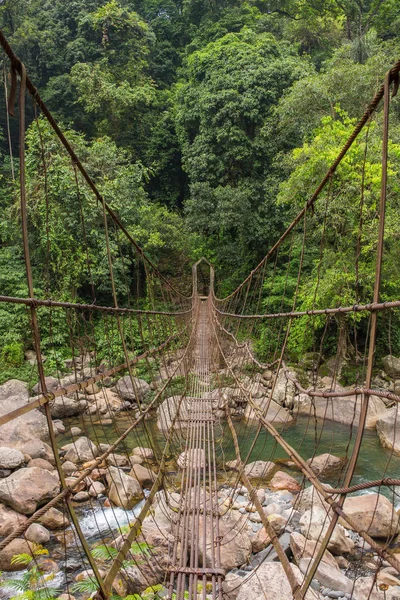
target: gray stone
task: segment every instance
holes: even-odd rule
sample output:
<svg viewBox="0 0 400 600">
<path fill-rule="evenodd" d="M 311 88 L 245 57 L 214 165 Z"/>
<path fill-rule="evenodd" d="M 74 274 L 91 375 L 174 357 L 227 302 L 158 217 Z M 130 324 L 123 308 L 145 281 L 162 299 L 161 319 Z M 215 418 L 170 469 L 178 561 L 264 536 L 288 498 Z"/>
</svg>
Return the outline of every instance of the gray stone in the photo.
<svg viewBox="0 0 400 600">
<path fill-rule="evenodd" d="M 343 466 L 344 460 L 329 453 L 325 453 L 311 458 L 306 461 L 316 475 L 320 477 L 325 477 L 329 474 L 341 467 L 342 464 Z"/>
<path fill-rule="evenodd" d="M 0 447 L 0 469 L 14 469 L 19 467 L 23 465 L 25 461 L 23 453 L 16 449 L 5 447 Z"/>
<path fill-rule="evenodd" d="M 120 395 L 123 400 L 127 400 L 131 402 L 141 403 L 151 392 L 150 385 L 145 381 L 128 375 L 121 378 L 113 389 Z"/>
<path fill-rule="evenodd" d="M 272 562 L 264 562 L 257 570 L 257 577 L 250 576 L 244 580 L 240 588 L 237 596 L 237 600 L 253 600 L 260 597 L 268 599 L 285 600 L 292 600 L 293 596 L 291 588 L 285 572 L 281 564 Z M 309 589 L 305 595 L 305 600 L 316 600 L 319 596 L 314 590 Z M 295 565 L 291 565 L 296 580 L 300 585 L 303 580 L 301 573 Z"/>
<path fill-rule="evenodd" d="M 59 510 L 55 508 L 51 507 L 39 518 L 39 522 L 43 524 L 47 528 L 53 530 L 63 529 L 69 526 L 70 523 L 67 517 Z"/>
<path fill-rule="evenodd" d="M 343 511 L 351 518 L 355 521 L 362 530 L 368 533 L 371 537 L 386 538 L 394 534 L 399 531 L 399 515 L 397 515 L 393 505 L 386 497 L 381 494 L 374 493 L 358 496 L 346 497 L 343 507 Z M 350 529 L 349 525 L 340 517 L 339 521 L 346 529 Z"/>
<path fill-rule="evenodd" d="M 325 562 L 321 562 L 317 569 L 315 577 L 321 584 L 330 588 L 340 589 L 342 592 L 351 592 L 353 587 L 353 581 L 352 581 L 344 575 L 341 572 L 337 567 L 335 568 Z M 305 574 L 308 570 L 311 563 L 313 562 L 313 558 L 301 558 L 299 562 L 300 571 Z"/>
<path fill-rule="evenodd" d="M 90 497 L 88 492 L 86 491 L 81 491 L 79 492 L 73 496 L 73 500 L 76 502 L 83 502 L 88 501 Z"/>
<path fill-rule="evenodd" d="M 304 512 L 299 523 L 302 534 L 311 540 L 317 541 L 323 539 L 330 524 L 331 518 L 327 513 L 325 509 L 318 506 L 314 506 L 309 510 Z M 344 528 L 338 524 L 334 529 L 328 544 L 328 550 L 335 555 L 339 555 L 350 552 L 354 546 L 354 543 L 349 536 Z"/>
<path fill-rule="evenodd" d="M 24 539 L 16 538 L 9 543 L 0 553 L 0 571 L 18 571 L 26 569 L 26 565 L 19 563 L 13 563 L 11 562 L 14 556 L 18 554 L 32 554 L 32 544 Z"/>
<path fill-rule="evenodd" d="M 52 464 L 55 464 L 54 454 L 51 448 L 48 444 L 43 441 L 39 439 L 31 439 L 30 441 L 25 443 L 21 448 L 21 452 L 25 454 L 30 456 L 31 459 L 41 458 L 48 461 Z"/>
<path fill-rule="evenodd" d="M 78 468 L 76 464 L 70 461 L 65 461 L 62 465 L 62 469 L 66 475 L 70 475 L 76 472 L 77 472 Z"/>
<path fill-rule="evenodd" d="M 63 449 L 67 451 L 64 457 L 66 461 L 70 461 L 74 463 L 85 462 L 95 459 L 98 455 L 98 451 L 97 446 L 88 438 L 84 436 L 78 438 L 74 443 L 65 445 Z"/>
<path fill-rule="evenodd" d="M 121 469 L 112 466 L 108 467 L 107 480 L 109 487 L 109 491 L 108 495 L 110 500 L 116 505 L 128 510 L 134 507 L 136 503 L 140 501 L 143 497 L 143 491 L 138 481 L 126 474 Z"/>
<path fill-rule="evenodd" d="M 27 521 L 27 517 L 0 503 L 0 537 L 6 537 L 11 533 L 15 531 L 15 529 L 22 525 Z"/>
<path fill-rule="evenodd" d="M 389 376 L 396 379 L 400 378 L 400 359 L 392 355 L 388 355 L 382 359 L 382 362 L 384 370 Z"/>
<path fill-rule="evenodd" d="M 2 446 L 16 447 L 20 449 L 23 444 L 35 438 L 39 438 L 45 440 L 49 440 L 49 433 L 45 416 L 38 409 L 34 409 L 0 426 L 0 438 Z M 2 416 L 24 406 L 30 402 L 27 385 L 26 383 L 16 380 L 10 380 L 0 386 L 0 416 Z"/>
<path fill-rule="evenodd" d="M 25 533 L 25 538 L 29 541 L 38 544 L 42 545 L 46 543 L 50 540 L 50 533 L 44 526 L 37 523 L 32 523 L 28 528 Z"/>
<path fill-rule="evenodd" d="M 11 507 L 18 512 L 24 514 L 32 514 L 39 507 L 56 496 L 60 490 L 60 484 L 56 477 L 48 471 L 43 469 L 34 467 L 35 468 L 23 468 L 13 473 L 7 478 L 0 481 L 0 500 L 5 504 Z"/>
<path fill-rule="evenodd" d="M 378 420 L 376 425 L 379 438 L 382 446 L 393 450 L 395 454 L 400 454 L 400 407 L 396 402 L 396 405 L 385 412 Z"/>
<path fill-rule="evenodd" d="M 263 461 L 259 460 L 254 462 L 246 464 L 244 471 L 249 479 L 265 479 L 269 477 L 269 476 L 275 468 L 276 465 L 272 462 L 268 461 Z"/>
<path fill-rule="evenodd" d="M 253 399 L 255 403 L 259 408 L 267 421 L 273 423 L 291 423 L 294 419 L 288 410 L 273 400 L 270 401 L 269 396 L 262 396 L 262 397 Z M 254 410 L 250 403 L 248 403 L 245 409 L 244 416 L 247 421 L 259 421 L 259 416 L 258 412 Z"/>
</svg>

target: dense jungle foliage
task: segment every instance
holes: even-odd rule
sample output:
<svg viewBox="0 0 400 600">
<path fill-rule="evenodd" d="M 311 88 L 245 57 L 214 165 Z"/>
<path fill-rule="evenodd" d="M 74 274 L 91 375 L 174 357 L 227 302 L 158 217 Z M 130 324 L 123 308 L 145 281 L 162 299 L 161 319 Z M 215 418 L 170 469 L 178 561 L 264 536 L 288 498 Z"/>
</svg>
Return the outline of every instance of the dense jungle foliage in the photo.
<svg viewBox="0 0 400 600">
<path fill-rule="evenodd" d="M 233 289 L 264 255 L 315 188 L 350 133 L 389 67 L 400 57 L 400 4 L 395 0 L 247 0 L 7 0 L 0 5 L 0 25 L 47 104 L 62 125 L 103 194 L 147 253 L 171 276 L 183 275 L 193 261 L 204 255 L 216 265 L 221 295 Z M 368 130 L 368 157 L 364 159 L 365 135 L 356 142 L 330 192 L 334 200 L 327 216 L 319 218 L 307 242 L 311 251 L 299 294 L 299 309 L 371 300 L 375 246 L 370 242 L 379 191 L 382 116 L 380 111 Z M 27 176 L 33 260 L 39 295 L 46 295 L 46 279 L 63 299 L 90 300 L 84 248 L 79 235 L 76 183 L 74 173 L 45 121 L 28 107 Z M 0 201 L 0 289 L 4 295 L 26 295 L 26 291 L 17 206 L 17 124 L 11 119 L 11 138 L 15 156 L 10 160 L 5 113 L 2 109 Z M 400 202 L 396 168 L 390 163 L 391 184 L 387 231 L 388 245 L 383 292 L 384 298 L 400 297 L 399 249 Z M 17 306 L 0 309 L 0 362 L 18 365 L 27 346 L 25 310 Z M 400 113 L 395 99 L 391 125 L 391 162 L 400 160 Z M 93 255 L 102 251 L 97 233 L 101 216 L 87 210 L 88 240 Z M 108 266 L 104 261 L 93 274 L 99 294 L 98 301 L 110 302 L 108 290 L 101 287 Z M 269 285 L 269 310 L 280 309 L 281 293 Z M 357 243 L 364 259 L 356 285 L 354 272 L 355 248 Z M 358 231 L 361 180 L 365 191 L 362 236 Z M 322 227 L 326 227 L 324 261 L 316 273 Z M 309 350 L 300 322 L 296 355 Z M 52 206 L 48 236 L 43 236 L 46 202 Z M 281 287 L 295 284 L 286 280 L 282 270 Z M 47 171 L 43 172 L 43 146 Z M 394 351 L 400 343 L 394 335 Z"/>
</svg>

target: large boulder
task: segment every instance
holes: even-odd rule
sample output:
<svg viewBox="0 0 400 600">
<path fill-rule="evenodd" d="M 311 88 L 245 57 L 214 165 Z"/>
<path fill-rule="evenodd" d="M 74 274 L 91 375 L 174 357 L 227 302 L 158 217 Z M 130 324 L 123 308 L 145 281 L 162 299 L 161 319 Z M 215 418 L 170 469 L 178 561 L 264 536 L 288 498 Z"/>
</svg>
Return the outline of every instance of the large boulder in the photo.
<svg viewBox="0 0 400 600">
<path fill-rule="evenodd" d="M 193 398 L 175 395 L 165 399 L 157 409 L 157 427 L 164 432 L 169 432 L 173 425 L 176 430 L 188 428 L 189 414 Z"/>
<path fill-rule="evenodd" d="M 329 474 L 338 469 L 344 464 L 344 460 L 329 453 L 325 453 L 311 458 L 306 461 L 307 463 L 315 474 L 320 477 L 325 477 Z"/>
<path fill-rule="evenodd" d="M 399 518 L 392 503 L 382 494 L 373 493 L 359 496 L 347 497 L 344 503 L 343 508 L 344 512 L 355 521 L 360 528 L 372 537 L 383 538 L 387 538 L 393 535 L 399 531 Z M 351 529 L 344 519 L 340 519 L 340 523 L 347 529 Z"/>
<path fill-rule="evenodd" d="M 247 476 L 250 480 L 253 479 L 267 479 L 275 468 L 277 466 L 273 462 L 267 461 L 258 460 L 253 462 L 249 463 L 245 466 L 244 471 Z"/>
<path fill-rule="evenodd" d="M 330 398 L 325 398 L 315 397 L 312 404 L 298 404 L 297 409 L 299 414 L 300 413 L 314 416 L 314 411 L 316 417 L 323 418 L 348 425 L 358 426 L 361 410 L 362 396 L 353 394 L 348 396 L 341 396 Z M 365 428 L 368 429 L 375 429 L 377 421 L 385 414 L 386 407 L 382 399 L 376 396 L 370 396 Z M 337 383 L 334 391 L 339 392 L 347 392 L 348 390 Z"/>
<path fill-rule="evenodd" d="M 70 522 L 66 515 L 58 509 L 51 507 L 37 520 L 47 528 L 52 530 L 63 529 L 69 526 Z"/>
<path fill-rule="evenodd" d="M 352 600 L 399 600 L 400 596 L 398 587 L 388 586 L 379 587 L 381 583 L 378 576 L 378 582 L 373 576 L 369 577 L 360 577 L 355 580 L 352 595 Z"/>
<path fill-rule="evenodd" d="M 278 423 L 291 423 L 294 419 L 288 410 L 273 400 L 270 401 L 269 396 L 264 396 L 253 399 L 253 400 L 260 409 L 265 419 L 269 422 L 277 424 Z M 250 404 L 247 404 L 244 415 L 245 419 L 249 421 L 259 421 L 259 415 Z"/>
<path fill-rule="evenodd" d="M 64 457 L 65 461 L 70 461 L 74 463 L 85 462 L 91 461 L 97 457 L 99 453 L 97 446 L 88 438 L 84 436 L 82 436 L 72 443 L 65 445 L 62 449 L 67 451 Z"/>
<path fill-rule="evenodd" d="M 143 491 L 138 481 L 125 473 L 120 469 L 110 466 L 106 476 L 109 487 L 109 492 L 108 494 L 110 501 L 116 505 L 128 510 L 132 509 L 143 497 Z"/>
<path fill-rule="evenodd" d="M 301 534 L 297 532 L 290 533 L 290 546 L 294 556 L 295 561 L 299 565 L 301 559 L 306 558 L 314 558 L 317 554 L 321 546 L 319 542 L 307 539 Z M 327 549 L 322 556 L 322 561 L 338 571 L 340 570 L 335 559 L 331 553 Z"/>
<path fill-rule="evenodd" d="M 0 447 L 0 469 L 14 469 L 19 467 L 23 465 L 25 461 L 23 453 L 16 449 L 7 447 Z"/>
<path fill-rule="evenodd" d="M 269 488 L 274 491 L 284 490 L 288 490 L 289 492 L 296 493 L 300 491 L 301 487 L 299 483 L 290 475 L 282 471 L 277 471 L 269 482 L 268 485 Z"/>
<path fill-rule="evenodd" d="M 58 397 L 53 400 L 50 404 L 50 410 L 51 414 L 54 419 L 62 419 L 78 415 L 82 413 L 86 410 L 88 404 L 86 400 L 80 398 L 73 394 L 73 397 L 65 396 Z"/>
<path fill-rule="evenodd" d="M 321 585 L 336 591 L 340 591 L 343 595 L 346 593 L 351 593 L 354 582 L 347 577 L 337 568 L 323 561 L 321 561 L 318 566 L 317 570 L 315 574 L 315 579 L 317 579 Z M 299 562 L 299 567 L 302 573 L 306 574 L 308 571 L 314 559 L 315 558 L 302 558 Z"/>
<path fill-rule="evenodd" d="M 287 378 L 284 369 L 281 369 L 276 380 L 274 388 L 272 397 L 274 401 L 283 406 L 287 406 L 292 407 L 293 399 L 296 393 L 296 388 L 294 383 Z M 288 372 L 297 379 L 296 372 Z M 274 376 L 271 383 L 273 384 L 274 380 Z"/>
<path fill-rule="evenodd" d="M 151 393 L 151 389 L 149 384 L 144 380 L 133 377 L 131 379 L 130 374 L 121 378 L 117 383 L 113 391 L 115 391 L 125 400 L 139 404 Z"/>
<path fill-rule="evenodd" d="M 36 523 L 32 523 L 28 528 L 25 533 L 25 538 L 29 541 L 38 544 L 42 545 L 46 543 L 50 540 L 50 533 L 43 525 Z"/>
<path fill-rule="evenodd" d="M 127 402 L 130 408 L 130 402 L 122 400 L 120 395 L 114 391 L 108 390 L 110 389 L 103 388 L 101 392 L 94 395 L 90 397 L 90 402 L 87 409 L 87 414 L 95 414 L 97 413 L 103 415 L 121 411 L 121 409 L 125 407 L 125 402 Z"/>
<path fill-rule="evenodd" d="M 282 565 L 278 562 L 262 562 L 258 568 L 254 577 L 252 572 L 247 577 L 243 579 L 237 595 L 237 600 L 253 600 L 260 597 L 266 600 L 293 600 L 293 593 L 286 574 Z M 297 566 L 292 564 L 291 567 L 297 583 L 301 585 L 303 581 L 303 576 Z M 304 596 L 305 600 L 318 600 L 319 594 L 310 588 Z"/>
<path fill-rule="evenodd" d="M 301 491 L 296 498 L 293 506 L 298 512 L 303 513 L 313 507 L 317 506 L 323 508 L 327 512 L 329 509 L 329 504 L 325 501 L 323 495 L 312 485 L 307 488 Z"/>
<path fill-rule="evenodd" d="M 195 468 L 204 468 L 206 465 L 206 455 L 204 449 L 196 448 L 191 448 L 181 453 L 177 460 L 178 468 L 185 469 L 190 467 Z"/>
<path fill-rule="evenodd" d="M 6 537 L 16 529 L 27 521 L 27 517 L 0 503 L 0 537 Z"/>
<path fill-rule="evenodd" d="M 400 379 L 400 359 L 392 355 L 388 355 L 382 359 L 382 362 L 384 370 L 389 376 L 395 379 Z"/>
<path fill-rule="evenodd" d="M 39 439 L 32 439 L 27 442 L 20 447 L 22 454 L 29 455 L 31 459 L 43 459 L 51 463 L 51 464 L 55 464 L 54 454 L 50 445 L 43 441 Z"/>
<path fill-rule="evenodd" d="M 237 515 L 237 511 L 230 511 L 219 519 L 220 551 L 220 565 L 222 569 L 230 570 L 247 562 L 251 554 L 252 548 L 251 541 L 247 532 L 246 521 L 246 517 L 241 515 Z M 198 548 L 199 560 L 202 561 L 204 557 L 203 539 L 204 537 L 204 519 L 208 522 L 207 531 L 205 561 L 207 568 L 212 566 L 212 557 L 215 551 L 215 545 L 214 535 L 210 536 L 209 517 L 202 515 L 199 518 L 198 528 L 196 527 L 197 536 L 195 537 Z"/>
<path fill-rule="evenodd" d="M 299 525 L 302 534 L 310 540 L 319 541 L 323 539 L 327 531 L 330 524 L 331 518 L 326 512 L 326 510 L 318 506 L 313 506 L 311 509 L 304 512 L 300 519 Z M 346 530 L 338 523 L 334 529 L 327 547 L 332 554 L 341 555 L 350 552 L 354 546 L 354 543 L 348 535 Z"/>
<path fill-rule="evenodd" d="M 130 472 L 130 476 L 134 478 L 139 482 L 142 487 L 150 488 L 154 482 L 156 478 L 156 474 L 149 469 L 139 464 L 135 464 L 132 468 Z"/>
<path fill-rule="evenodd" d="M 23 468 L 13 473 L 7 478 L 0 480 L 0 500 L 5 504 L 11 507 L 18 512 L 24 514 L 31 514 L 35 512 L 37 508 L 41 506 L 56 496 L 60 490 L 60 485 L 58 480 L 50 471 L 40 468 L 35 467 L 31 468 Z"/>
<path fill-rule="evenodd" d="M 15 447 L 19 448 L 26 442 L 34 438 L 45 440 L 49 440 L 49 435 L 46 418 L 38 409 L 34 409 L 0 426 L 0 438 L 2 446 Z M 10 380 L 0 386 L 0 417 L 8 413 L 24 406 L 30 402 L 27 385 L 26 383 L 16 380 Z"/>
<path fill-rule="evenodd" d="M 9 543 L 0 553 L 0 571 L 18 571 L 26 569 L 26 565 L 19 563 L 13 563 L 11 562 L 14 556 L 20 554 L 28 554 L 32 555 L 32 544 L 25 540 L 20 538 L 16 538 Z"/>
<path fill-rule="evenodd" d="M 395 406 L 387 410 L 378 420 L 376 426 L 378 435 L 382 446 L 392 449 L 396 454 L 400 454 L 400 408 L 397 403 Z"/>
</svg>

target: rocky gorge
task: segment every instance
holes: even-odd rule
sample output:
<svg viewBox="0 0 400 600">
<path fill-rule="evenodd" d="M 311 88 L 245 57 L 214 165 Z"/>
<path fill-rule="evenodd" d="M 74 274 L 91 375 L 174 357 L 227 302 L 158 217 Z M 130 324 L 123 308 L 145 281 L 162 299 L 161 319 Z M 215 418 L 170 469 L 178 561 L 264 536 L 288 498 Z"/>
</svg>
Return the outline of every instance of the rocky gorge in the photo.
<svg viewBox="0 0 400 600">
<path fill-rule="evenodd" d="M 295 386 L 300 374 L 295 367 L 284 367 L 277 373 L 269 369 L 250 375 L 237 370 L 241 385 L 238 389 L 226 369 L 215 373 L 214 389 L 209 393 L 216 419 L 220 420 L 222 445 L 226 405 L 243 429 L 241 444 L 246 444 L 246 429 L 257 426 L 257 415 L 243 392 L 243 387 L 265 414 L 266 419 L 285 431 L 288 438 L 298 429 L 299 441 L 311 416 L 310 441 L 303 456 L 321 480 L 336 485 L 345 466 L 348 450 L 345 443 L 338 445 L 340 434 L 348 441 L 360 415 L 361 395 L 326 376 L 318 378 L 317 389 L 343 392 L 343 397 L 311 398 Z M 161 443 L 173 422 L 177 431 L 184 429 L 186 407 L 184 402 L 176 419 L 178 392 L 166 397 L 148 417 L 138 436 L 111 453 L 73 490 L 72 502 L 82 523 L 91 516 L 94 531 L 99 531 L 96 520 L 108 515 L 102 536 L 90 539 L 94 547 L 102 540 L 118 549 L 123 539 L 123 529 L 134 517 L 157 477 L 158 465 L 153 447 L 144 445 L 150 430 L 155 444 Z M 148 381 L 127 376 L 86 387 L 85 392 L 60 396 L 49 403 L 66 485 L 74 486 L 82 471 L 108 450 L 118 436 L 118 424 L 137 417 L 169 374 L 160 369 L 158 378 Z M 291 563 L 296 577 L 301 581 L 332 518 L 332 512 L 314 487 L 305 488 L 302 474 L 288 458 L 272 452 L 261 439 L 246 467 L 246 474 L 255 486 L 264 511 Z M 284 600 L 292 597 L 286 578 L 260 517 L 243 486 L 235 484 L 237 473 L 234 457 L 227 454 L 224 466 L 218 473 L 220 524 L 223 539 L 221 565 L 226 573 L 222 590 L 226 598 L 244 600 L 254 594 L 261 581 L 268 593 Z M 34 409 L 0 427 L 0 540 L 9 535 L 38 509 L 60 492 L 60 484 L 43 409 Z M 308 593 L 308 598 L 400 599 L 400 577 L 391 565 L 382 560 L 362 538 L 341 521 L 337 525 Z M 150 549 L 143 564 L 143 547 L 131 549 L 132 565 L 122 571 L 115 585 L 118 595 L 141 594 L 151 586 L 157 586 L 169 563 L 174 523 L 182 492 L 167 483 L 156 495 L 152 510 L 145 519 L 138 542 Z M 0 570 L 7 574 L 22 567 L 12 562 L 13 555 L 33 552 L 34 543 L 49 549 L 50 558 L 40 558 L 38 563 L 62 576 L 63 587 L 91 576 L 90 571 L 78 558 L 76 537 L 63 503 L 48 511 L 21 536 L 13 540 L 0 555 Z M 379 543 L 390 540 L 391 553 L 399 552 L 400 540 L 396 498 L 379 489 L 349 496 L 343 508 Z M 397 402 L 371 395 L 367 420 L 367 434 L 380 450 L 387 474 L 397 466 L 396 454 L 400 454 L 400 428 Z M 11 380 L 0 386 L 0 416 L 25 405 L 35 398 L 22 381 Z M 400 359 L 386 357 L 383 370 L 375 375 L 374 389 L 397 392 L 400 378 Z M 47 378 L 48 390 L 55 390 L 74 381 L 91 377 L 94 371 L 89 359 L 82 359 L 79 372 L 59 378 Z M 176 485 L 187 461 L 195 460 L 194 455 L 171 452 L 168 461 L 169 481 Z M 323 450 L 323 443 L 315 444 L 314 425 L 323 421 L 325 429 L 328 433 L 327 451 L 316 453 L 316 449 Z M 99 559 L 99 568 L 107 570 L 107 560 Z M 77 557 L 68 563 L 64 555 L 72 552 Z M 40 387 L 36 385 L 31 392 L 40 395 Z M 172 369 L 180 357 L 172 356 Z M 330 436 L 336 432 L 336 443 Z"/>
</svg>

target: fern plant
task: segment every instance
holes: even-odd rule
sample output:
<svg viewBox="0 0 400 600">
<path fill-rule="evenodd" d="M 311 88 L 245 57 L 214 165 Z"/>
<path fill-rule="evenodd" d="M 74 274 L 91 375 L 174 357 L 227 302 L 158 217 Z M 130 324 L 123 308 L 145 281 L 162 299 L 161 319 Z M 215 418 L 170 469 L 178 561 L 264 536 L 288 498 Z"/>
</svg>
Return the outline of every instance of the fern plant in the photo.
<svg viewBox="0 0 400 600">
<path fill-rule="evenodd" d="M 57 597 L 61 592 L 51 583 L 54 578 L 54 573 L 45 574 L 36 563 L 36 557 L 44 555 L 48 555 L 48 551 L 41 546 L 34 544 L 32 550 L 33 554 L 22 553 L 14 556 L 11 561 L 11 564 L 26 566 L 27 570 L 19 577 L 13 578 L 0 582 L 0 587 L 15 593 L 10 600 L 51 600 Z"/>
</svg>

